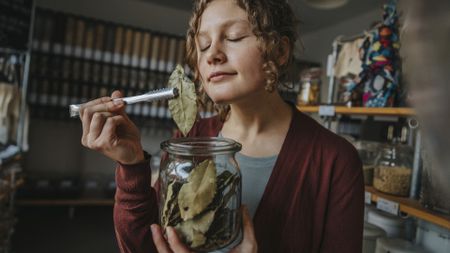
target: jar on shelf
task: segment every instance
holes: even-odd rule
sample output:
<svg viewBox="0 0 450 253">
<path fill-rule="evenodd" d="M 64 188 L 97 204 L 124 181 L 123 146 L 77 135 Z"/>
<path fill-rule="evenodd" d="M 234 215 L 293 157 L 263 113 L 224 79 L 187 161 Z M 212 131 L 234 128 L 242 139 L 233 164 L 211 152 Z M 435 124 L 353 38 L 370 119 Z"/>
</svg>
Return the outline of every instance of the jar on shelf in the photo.
<svg viewBox="0 0 450 253">
<path fill-rule="evenodd" d="M 354 145 L 357 150 L 363 164 L 363 169 L 364 181 L 365 185 L 372 186 L 373 182 L 374 169 L 377 163 L 377 159 L 379 155 L 379 150 L 380 144 L 376 142 L 368 141 L 357 141 L 353 143 L 355 144 Z"/>
<path fill-rule="evenodd" d="M 373 184 L 374 188 L 382 192 L 399 196 L 408 196 L 410 191 L 412 170 L 413 158 L 413 152 L 411 147 L 399 144 L 392 144 L 390 145 L 386 145 L 381 149 L 379 158 L 376 166 L 374 172 Z"/>
<path fill-rule="evenodd" d="M 300 82 L 301 84 L 300 91 L 297 98 L 297 104 L 304 105 L 315 105 L 319 104 L 320 100 L 321 73 L 321 68 L 310 68 L 300 73 Z"/>
<path fill-rule="evenodd" d="M 160 224 L 164 229 L 168 226 L 173 226 L 185 244 L 195 251 L 207 252 L 223 248 L 241 239 L 241 215 L 239 210 L 241 203 L 241 175 L 238 164 L 235 159 L 235 153 L 241 150 L 241 145 L 231 139 L 212 137 L 202 137 L 198 138 L 183 138 L 171 139 L 161 143 L 161 149 L 165 152 L 160 166 L 159 195 Z"/>
</svg>

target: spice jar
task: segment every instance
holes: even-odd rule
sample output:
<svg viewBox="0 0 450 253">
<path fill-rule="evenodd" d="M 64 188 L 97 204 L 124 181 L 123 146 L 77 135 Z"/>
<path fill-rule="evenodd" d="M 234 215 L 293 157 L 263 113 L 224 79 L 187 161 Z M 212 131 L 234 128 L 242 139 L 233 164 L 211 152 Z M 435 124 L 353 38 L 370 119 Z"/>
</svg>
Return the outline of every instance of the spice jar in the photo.
<svg viewBox="0 0 450 253">
<path fill-rule="evenodd" d="M 304 105 L 314 105 L 319 104 L 320 97 L 321 75 L 321 68 L 309 68 L 301 73 L 300 76 L 301 88 L 300 92 L 297 97 L 297 104 Z"/>
<path fill-rule="evenodd" d="M 408 196 L 411 182 L 412 166 L 412 149 L 405 145 L 394 144 L 390 145 L 387 145 L 383 147 L 380 153 L 380 157 L 374 170 L 373 186 L 379 191 L 400 196 Z"/>
<path fill-rule="evenodd" d="M 195 251 L 213 251 L 223 248 L 240 239 L 241 215 L 239 210 L 241 203 L 241 174 L 235 158 L 235 153 L 241 150 L 241 145 L 231 139 L 212 137 L 202 137 L 198 138 L 180 138 L 168 140 L 161 144 L 161 149 L 166 152 L 163 156 L 160 168 L 159 195 L 160 224 L 164 229 L 168 226 L 174 227 L 185 244 Z"/>
</svg>

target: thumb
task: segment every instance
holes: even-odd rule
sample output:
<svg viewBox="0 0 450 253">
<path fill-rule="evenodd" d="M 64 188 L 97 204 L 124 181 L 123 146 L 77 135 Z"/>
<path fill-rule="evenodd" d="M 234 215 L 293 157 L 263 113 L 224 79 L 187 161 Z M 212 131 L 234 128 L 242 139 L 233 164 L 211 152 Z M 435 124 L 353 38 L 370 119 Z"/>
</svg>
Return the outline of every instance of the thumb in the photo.
<svg viewBox="0 0 450 253">
<path fill-rule="evenodd" d="M 121 98 L 123 97 L 123 93 L 121 91 L 117 90 L 115 90 L 111 95 L 111 97 L 112 99 Z M 128 117 L 125 112 L 125 106 L 123 107 L 119 110 L 116 112 L 122 115 L 126 118 L 128 119 Z"/>
</svg>

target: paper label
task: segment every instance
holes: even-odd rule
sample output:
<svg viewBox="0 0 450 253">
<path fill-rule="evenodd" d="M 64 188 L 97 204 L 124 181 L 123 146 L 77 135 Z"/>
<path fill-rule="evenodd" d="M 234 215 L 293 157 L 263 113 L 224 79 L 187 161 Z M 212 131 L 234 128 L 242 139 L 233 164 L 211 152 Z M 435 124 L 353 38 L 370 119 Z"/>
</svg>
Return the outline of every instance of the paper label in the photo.
<svg viewBox="0 0 450 253">
<path fill-rule="evenodd" d="M 398 215 L 399 209 L 399 204 L 395 202 L 384 199 L 379 197 L 377 201 L 377 203 L 376 207 L 381 210 L 394 215 Z"/>
<path fill-rule="evenodd" d="M 335 114 L 335 107 L 333 106 L 319 106 L 319 115 L 322 116 L 334 116 Z"/>
</svg>

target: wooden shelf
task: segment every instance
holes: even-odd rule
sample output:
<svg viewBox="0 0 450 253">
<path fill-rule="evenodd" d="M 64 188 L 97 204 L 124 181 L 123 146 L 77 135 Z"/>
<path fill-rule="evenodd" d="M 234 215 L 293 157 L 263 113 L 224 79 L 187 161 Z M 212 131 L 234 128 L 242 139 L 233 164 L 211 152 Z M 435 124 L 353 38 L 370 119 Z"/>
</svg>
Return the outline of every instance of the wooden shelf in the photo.
<svg viewBox="0 0 450 253">
<path fill-rule="evenodd" d="M 365 191 L 370 193 L 372 202 L 377 202 L 379 198 L 382 198 L 399 204 L 399 210 L 402 212 L 438 225 L 446 228 L 450 230 L 450 216 L 437 213 L 431 210 L 424 208 L 417 200 L 409 199 L 411 198 L 399 197 L 382 193 L 370 186 L 366 186 Z"/>
<path fill-rule="evenodd" d="M 416 114 L 412 108 L 380 108 L 358 107 L 334 106 L 336 114 L 357 115 L 380 116 L 412 116 Z M 308 113 L 319 113 L 319 106 L 296 106 L 300 111 Z"/>
<path fill-rule="evenodd" d="M 103 199 L 97 198 L 99 199 L 91 198 L 88 198 L 84 199 L 18 199 L 17 201 L 17 205 L 22 206 L 113 206 L 114 204 L 114 199 Z"/>
</svg>

